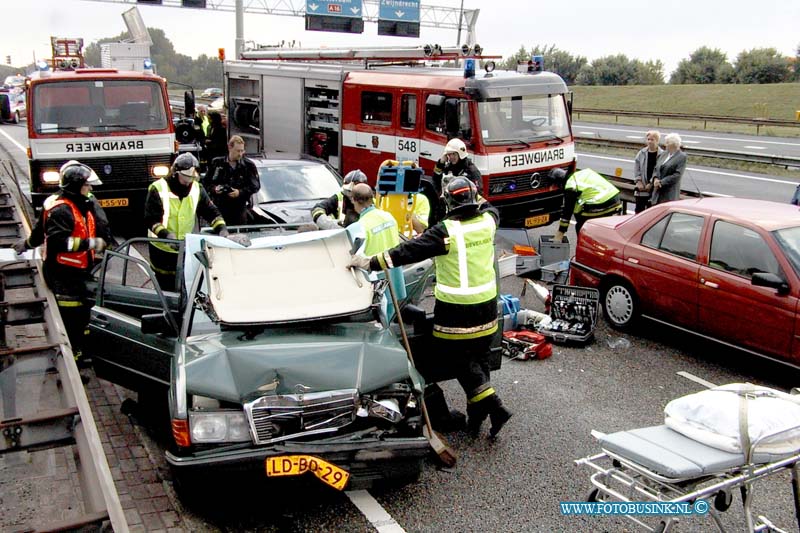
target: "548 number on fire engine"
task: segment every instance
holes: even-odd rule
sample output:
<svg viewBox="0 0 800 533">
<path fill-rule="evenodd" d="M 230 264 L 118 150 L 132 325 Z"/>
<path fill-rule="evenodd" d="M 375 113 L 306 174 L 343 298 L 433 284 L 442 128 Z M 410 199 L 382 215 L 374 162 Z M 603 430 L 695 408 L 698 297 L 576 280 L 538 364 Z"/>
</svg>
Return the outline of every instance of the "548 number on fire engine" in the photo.
<svg viewBox="0 0 800 533">
<path fill-rule="evenodd" d="M 420 143 L 419 139 L 411 138 L 403 138 L 401 137 L 397 139 L 396 154 L 396 160 L 401 161 L 408 161 L 419 162 L 419 149 Z"/>
</svg>

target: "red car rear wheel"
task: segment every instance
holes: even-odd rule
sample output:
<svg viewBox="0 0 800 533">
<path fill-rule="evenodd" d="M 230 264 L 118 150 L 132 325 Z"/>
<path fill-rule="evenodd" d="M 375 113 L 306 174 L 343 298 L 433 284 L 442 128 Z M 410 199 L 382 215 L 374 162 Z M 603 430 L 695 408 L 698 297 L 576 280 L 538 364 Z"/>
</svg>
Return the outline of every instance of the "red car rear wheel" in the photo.
<svg viewBox="0 0 800 533">
<path fill-rule="evenodd" d="M 639 305 L 637 296 L 634 289 L 626 281 L 619 279 L 615 279 L 609 281 L 604 287 L 602 294 L 602 304 L 604 315 L 609 324 L 616 329 L 625 330 L 631 329 L 634 325 L 639 316 Z"/>
</svg>

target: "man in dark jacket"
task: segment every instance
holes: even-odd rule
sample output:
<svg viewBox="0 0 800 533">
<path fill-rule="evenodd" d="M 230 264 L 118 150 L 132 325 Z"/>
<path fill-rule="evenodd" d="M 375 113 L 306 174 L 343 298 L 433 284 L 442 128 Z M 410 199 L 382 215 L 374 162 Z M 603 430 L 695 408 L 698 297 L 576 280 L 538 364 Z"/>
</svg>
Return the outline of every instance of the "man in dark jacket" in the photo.
<svg viewBox="0 0 800 533">
<path fill-rule="evenodd" d="M 212 160 L 206 173 L 203 184 L 211 199 L 217 207 L 228 225 L 247 225 L 251 218 L 249 214 L 253 195 L 260 189 L 260 183 L 258 171 L 254 163 L 244 155 L 245 151 L 245 142 L 240 136 L 234 135 L 228 142 L 228 156 L 218 157 Z"/>
<path fill-rule="evenodd" d="M 206 192 L 196 180 L 198 163 L 195 157 L 187 152 L 178 156 L 172 165 L 171 174 L 168 178 L 161 178 L 149 186 L 145 202 L 144 221 L 150 238 L 183 240 L 186 234 L 192 232 L 197 221 L 197 215 L 208 221 L 217 234 L 227 238 L 228 232 L 224 219 Z M 149 242 L 150 262 L 160 286 L 164 291 L 175 291 L 177 286 L 176 282 L 179 247 L 178 243 Z"/>
<path fill-rule="evenodd" d="M 445 219 L 426 230 L 419 236 L 373 257 L 354 255 L 350 266 L 375 271 L 415 263 L 428 258 L 434 258 L 436 273 L 433 337 L 436 342 L 432 351 L 452 366 L 455 376 L 466 394 L 468 405 L 468 429 L 476 434 L 487 417 L 491 419 L 490 436 L 495 437 L 512 415 L 503 405 L 491 383 L 488 356 L 492 339 L 498 328 L 497 285 L 494 252 L 494 238 L 498 217 L 497 212 L 486 203 L 479 205 L 476 186 L 464 176 L 451 179 L 444 189 L 444 197 L 448 210 Z"/>
<path fill-rule="evenodd" d="M 95 253 L 105 250 L 106 241 L 97 235 L 97 223 L 95 210 L 102 213 L 102 209 L 90 194 L 92 186 L 103 184 L 91 168 L 76 161 L 71 161 L 60 167 L 60 192 L 52 201 L 48 201 L 36 226 L 41 228 L 37 234 L 37 241 L 44 234 L 45 256 L 43 272 L 46 282 L 54 294 L 76 360 L 80 363 L 90 314 L 89 295 L 87 284 L 91 279 L 91 271 L 95 261 Z M 36 243 L 25 240 L 15 244 L 14 249 L 18 254 L 31 247 Z M 100 216 L 105 219 L 104 213 Z"/>
</svg>

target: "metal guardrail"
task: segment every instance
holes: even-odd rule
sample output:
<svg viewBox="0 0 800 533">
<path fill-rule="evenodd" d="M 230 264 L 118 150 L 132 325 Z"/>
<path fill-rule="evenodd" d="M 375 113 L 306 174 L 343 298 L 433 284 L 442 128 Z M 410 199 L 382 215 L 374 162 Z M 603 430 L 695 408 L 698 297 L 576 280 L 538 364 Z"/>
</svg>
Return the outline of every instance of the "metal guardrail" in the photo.
<svg viewBox="0 0 800 533">
<path fill-rule="evenodd" d="M 16 241 L 30 233 L 30 223 L 20 207 L 24 205 L 18 183 L 8 160 L 0 166 L 9 179 L 15 179 L 19 196 L 13 194 L 6 183 L 0 183 L 0 405 L 0 458 L 0 471 L 15 482 L 34 503 L 26 502 L 35 512 L 25 515 L 0 512 L 0 530 L 34 531 L 113 530 L 119 533 L 127 533 L 128 527 L 72 351 L 52 293 L 46 285 L 38 258 L 18 259 L 10 248 Z M 70 483 L 69 464 L 77 469 L 77 485 Z M 64 474 L 52 469 L 60 463 Z M 41 465 L 53 465 L 43 470 Z"/>
<path fill-rule="evenodd" d="M 706 130 L 708 122 L 733 123 L 755 126 L 757 135 L 760 133 L 761 126 L 771 126 L 790 127 L 795 128 L 800 127 L 800 121 L 785 120 L 764 118 L 755 118 L 728 116 L 706 115 L 699 115 L 683 113 L 655 112 L 582 108 L 573 108 L 573 115 L 579 118 L 580 114 L 606 115 L 615 116 L 615 121 L 618 121 L 619 116 L 627 116 L 639 118 L 648 118 L 655 119 L 658 126 L 661 119 L 672 119 L 694 121 L 698 122 L 702 121 Z"/>
<path fill-rule="evenodd" d="M 800 158 L 796 157 L 774 155 L 755 153 L 746 153 L 723 150 L 700 148 L 689 146 L 683 146 L 683 151 L 690 155 L 748 162 L 762 163 L 788 167 L 800 167 Z M 575 136 L 575 140 L 579 143 L 585 145 L 589 145 L 620 148 L 628 150 L 637 151 L 642 148 L 643 143 L 639 141 L 628 141 L 581 136 Z"/>
<path fill-rule="evenodd" d="M 619 189 L 620 193 L 620 197 L 623 207 L 623 213 L 627 212 L 627 203 L 635 203 L 634 188 L 634 183 L 632 179 L 611 174 L 599 173 L 606 179 Z M 724 197 L 724 195 L 708 192 L 704 192 L 697 190 L 681 190 L 681 199 L 712 197 Z"/>
</svg>

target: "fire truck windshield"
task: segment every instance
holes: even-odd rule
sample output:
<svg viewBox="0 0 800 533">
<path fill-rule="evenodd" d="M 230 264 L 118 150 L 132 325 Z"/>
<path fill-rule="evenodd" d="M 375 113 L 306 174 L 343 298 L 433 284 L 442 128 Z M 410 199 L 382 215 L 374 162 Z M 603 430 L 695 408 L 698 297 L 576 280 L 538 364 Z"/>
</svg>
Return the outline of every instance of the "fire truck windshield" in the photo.
<svg viewBox="0 0 800 533">
<path fill-rule="evenodd" d="M 560 139 L 568 137 L 570 133 L 566 107 L 562 95 L 537 95 L 505 98 L 493 98 L 478 103 L 479 129 L 484 144 L 492 145 L 525 143 L 551 139 Z"/>
<path fill-rule="evenodd" d="M 110 80 L 83 79 L 71 81 L 56 81 L 36 84 L 31 99 L 30 115 L 36 134 L 71 132 L 94 134 L 104 134 L 108 132 L 139 132 L 151 130 L 165 130 L 168 126 L 161 84 L 155 81 L 141 80 Z"/>
</svg>

